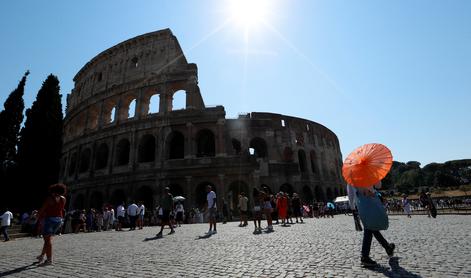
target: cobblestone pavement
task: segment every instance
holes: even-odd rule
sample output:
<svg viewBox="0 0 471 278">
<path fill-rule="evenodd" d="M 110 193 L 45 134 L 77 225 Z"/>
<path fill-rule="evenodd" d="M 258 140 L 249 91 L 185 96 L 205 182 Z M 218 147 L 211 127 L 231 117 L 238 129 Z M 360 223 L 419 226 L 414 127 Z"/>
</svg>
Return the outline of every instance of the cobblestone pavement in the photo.
<svg viewBox="0 0 471 278">
<path fill-rule="evenodd" d="M 353 218 L 345 216 L 338 216 L 333 219 L 307 219 L 305 224 L 296 224 L 289 227 L 274 226 L 275 233 L 252 235 L 253 226 L 238 228 L 238 223 L 218 224 L 218 233 L 207 238 L 201 238 L 207 230 L 207 224 L 196 224 L 179 227 L 174 235 L 166 235 L 161 239 L 154 238 L 158 227 L 148 227 L 136 231 L 69 234 L 54 238 L 55 263 L 51 266 L 40 267 L 32 264 L 42 245 L 42 239 L 26 238 L 0 244 L 0 277 L 368 277 L 471 277 L 471 216 L 438 216 L 437 220 L 415 215 L 412 219 L 401 216 L 390 217 L 390 229 L 384 233 L 387 240 L 396 243 L 396 256 L 390 259 L 374 239 L 371 256 L 381 265 L 373 269 L 362 268 L 359 261 L 362 233 L 354 231 Z"/>
</svg>

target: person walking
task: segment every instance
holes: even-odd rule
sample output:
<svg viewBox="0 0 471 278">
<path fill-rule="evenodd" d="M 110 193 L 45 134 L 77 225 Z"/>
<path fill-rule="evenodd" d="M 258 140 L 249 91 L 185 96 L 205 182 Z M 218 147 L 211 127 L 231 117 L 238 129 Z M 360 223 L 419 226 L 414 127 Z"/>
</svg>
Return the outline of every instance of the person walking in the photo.
<svg viewBox="0 0 471 278">
<path fill-rule="evenodd" d="M 223 206 L 222 210 L 223 216 L 223 224 L 226 224 L 229 219 L 229 210 L 227 202 L 224 197 L 223 200 Z"/>
<path fill-rule="evenodd" d="M 380 230 L 369 228 L 368 223 L 364 223 L 368 218 L 367 211 L 359 211 L 358 206 L 359 198 L 364 198 L 362 199 L 372 202 L 369 200 L 378 199 L 376 203 L 381 203 L 379 199 L 376 191 L 374 186 L 359 189 L 354 187 L 350 185 L 347 185 L 347 189 L 350 207 L 353 213 L 358 213 L 363 223 L 364 227 L 364 232 L 361 253 L 361 264 L 365 267 L 372 267 L 378 265 L 375 261 L 370 258 L 370 252 L 373 235 L 385 250 L 388 256 L 391 257 L 394 255 L 395 245 L 394 243 L 389 243 L 383 236 L 380 232 Z M 373 207 L 369 207 L 364 210 L 374 210 L 379 208 Z M 376 185 L 378 188 L 381 186 L 381 182 Z M 384 210 L 384 214 L 387 221 L 387 215 Z M 364 203 L 369 204 L 368 201 Z"/>
<path fill-rule="evenodd" d="M 160 232 L 155 236 L 158 238 L 162 238 L 162 233 L 165 226 L 165 224 L 169 226 L 171 230 L 168 235 L 175 233 L 173 226 L 170 220 L 170 214 L 173 209 L 174 204 L 173 201 L 173 197 L 170 191 L 169 187 L 165 187 L 164 190 L 162 197 L 160 198 L 159 205 L 160 205 L 159 210 L 159 215 L 161 222 L 161 228 Z"/>
<path fill-rule="evenodd" d="M 4 241 L 6 242 L 10 240 L 8 232 L 8 229 L 11 224 L 13 218 L 13 214 L 7 208 L 4 213 L 0 216 L 1 220 L 1 231 L 4 237 Z"/>
<path fill-rule="evenodd" d="M 405 213 L 407 214 L 408 218 L 411 218 L 411 207 L 410 202 L 406 194 L 403 194 L 402 204 L 404 212 Z"/>
<path fill-rule="evenodd" d="M 136 223 L 138 216 L 138 212 L 139 208 L 133 201 L 132 204 L 128 206 L 127 211 L 127 215 L 129 216 L 130 224 L 130 231 L 136 229 Z"/>
<path fill-rule="evenodd" d="M 43 221 L 42 234 L 44 242 L 41 254 L 36 257 L 38 261 L 42 265 L 50 265 L 53 263 L 52 254 L 52 238 L 60 228 L 63 222 L 65 203 L 66 205 L 66 199 L 64 196 L 66 192 L 66 186 L 63 184 L 54 184 L 49 187 L 49 195 L 44 203 L 42 207 L 39 211 L 39 219 Z M 43 263 L 44 256 L 46 256 L 46 259 Z"/>
<path fill-rule="evenodd" d="M 209 221 L 209 228 L 208 235 L 215 234 L 217 233 L 216 224 L 217 211 L 216 198 L 216 193 L 212 190 L 212 186 L 208 184 L 207 189 L 207 206 Z"/>
</svg>

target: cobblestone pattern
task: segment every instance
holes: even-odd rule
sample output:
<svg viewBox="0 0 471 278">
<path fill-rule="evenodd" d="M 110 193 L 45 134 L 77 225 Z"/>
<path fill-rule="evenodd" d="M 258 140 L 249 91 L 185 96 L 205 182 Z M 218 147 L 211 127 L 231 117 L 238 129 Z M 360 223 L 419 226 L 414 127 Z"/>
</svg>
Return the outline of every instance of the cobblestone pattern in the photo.
<svg viewBox="0 0 471 278">
<path fill-rule="evenodd" d="M 387 240 L 396 243 L 396 256 L 391 259 L 373 238 L 371 257 L 381 265 L 373 269 L 362 268 L 359 261 L 362 233 L 354 231 L 353 218 L 345 216 L 338 216 L 333 219 L 307 219 L 305 224 L 296 224 L 289 227 L 274 226 L 275 233 L 252 235 L 252 226 L 241 228 L 237 227 L 238 223 L 218 224 L 218 234 L 206 238 L 202 237 L 208 228 L 207 224 L 188 225 L 177 228 L 175 233 L 156 240 L 157 227 L 147 227 L 138 231 L 68 234 L 54 238 L 55 263 L 51 266 L 40 267 L 32 264 L 42 245 L 42 239 L 22 239 L 0 244 L 0 277 L 367 277 L 471 277 L 471 228 L 471 216 L 438 216 L 437 220 L 415 215 L 412 219 L 400 216 L 390 217 L 390 229 L 384 233 Z"/>
</svg>

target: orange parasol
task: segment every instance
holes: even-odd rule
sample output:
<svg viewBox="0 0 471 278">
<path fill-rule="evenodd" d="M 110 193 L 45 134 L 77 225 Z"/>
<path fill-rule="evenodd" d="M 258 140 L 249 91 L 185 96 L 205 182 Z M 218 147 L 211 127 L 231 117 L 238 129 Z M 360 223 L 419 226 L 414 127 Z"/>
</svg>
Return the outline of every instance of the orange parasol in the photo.
<svg viewBox="0 0 471 278">
<path fill-rule="evenodd" d="M 348 156 L 345 160 L 342 169 L 342 174 L 346 182 L 351 185 L 357 187 L 369 187 L 381 181 L 388 173 L 392 165 L 393 158 L 390 150 L 385 146 L 381 144 L 372 143 L 370 144 L 366 144 L 356 149 L 351 153 Z"/>
</svg>

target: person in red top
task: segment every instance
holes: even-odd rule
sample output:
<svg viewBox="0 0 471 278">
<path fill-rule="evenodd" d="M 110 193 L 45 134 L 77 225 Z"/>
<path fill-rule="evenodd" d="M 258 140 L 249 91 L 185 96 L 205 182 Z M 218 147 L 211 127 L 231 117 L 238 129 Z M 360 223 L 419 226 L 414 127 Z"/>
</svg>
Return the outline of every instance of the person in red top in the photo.
<svg viewBox="0 0 471 278">
<path fill-rule="evenodd" d="M 287 216 L 288 204 L 288 200 L 286 194 L 287 193 L 280 192 L 279 195 L 280 195 L 277 200 L 277 205 L 279 217 L 282 221 L 282 226 L 287 226 L 287 220 L 288 214 Z"/>
<path fill-rule="evenodd" d="M 41 265 L 48 265 L 52 264 L 52 237 L 58 231 L 62 224 L 64 215 L 64 210 L 66 199 L 64 196 L 66 192 L 66 186 L 63 184 L 54 184 L 49 187 L 49 195 L 43 205 L 39 212 L 39 219 L 43 221 L 43 227 L 42 232 L 44 243 L 41 254 L 37 258 L 39 264 L 43 261 L 45 254 L 47 258 Z"/>
</svg>

